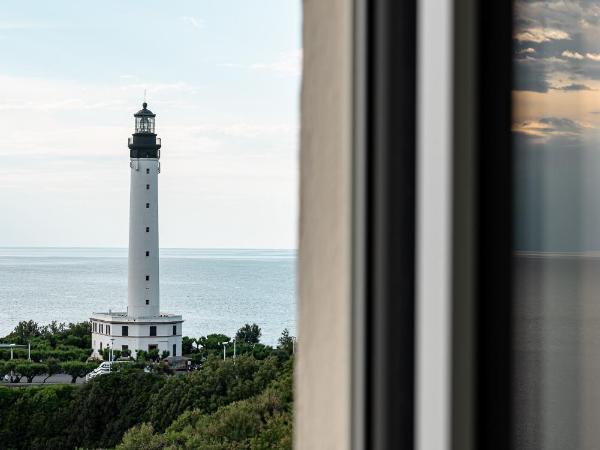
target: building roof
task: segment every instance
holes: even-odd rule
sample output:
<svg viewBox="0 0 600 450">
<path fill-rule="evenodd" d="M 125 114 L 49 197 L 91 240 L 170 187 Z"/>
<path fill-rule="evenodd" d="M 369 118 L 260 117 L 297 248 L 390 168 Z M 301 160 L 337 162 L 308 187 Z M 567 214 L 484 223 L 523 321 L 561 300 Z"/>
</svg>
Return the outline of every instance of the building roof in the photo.
<svg viewBox="0 0 600 450">
<path fill-rule="evenodd" d="M 145 101 L 142 106 L 143 106 L 143 109 L 139 110 L 138 112 L 134 114 L 134 117 L 155 117 L 156 115 L 151 111 L 147 109 L 147 104 Z"/>
<path fill-rule="evenodd" d="M 115 312 L 112 311 L 108 312 L 94 312 L 90 318 L 92 320 L 96 320 L 105 322 L 124 323 L 160 323 L 183 322 L 182 316 L 174 314 L 162 312 L 157 316 L 140 317 L 136 318 L 128 316 L 126 312 Z"/>
</svg>

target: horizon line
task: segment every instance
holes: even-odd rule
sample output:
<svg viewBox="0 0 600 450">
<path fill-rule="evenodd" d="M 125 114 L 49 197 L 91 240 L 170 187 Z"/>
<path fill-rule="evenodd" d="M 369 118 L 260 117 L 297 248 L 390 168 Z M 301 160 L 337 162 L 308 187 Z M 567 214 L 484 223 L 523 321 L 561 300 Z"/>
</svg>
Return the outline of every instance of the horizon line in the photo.
<svg viewBox="0 0 600 450">
<path fill-rule="evenodd" d="M 159 249 L 188 250 L 290 250 L 297 251 L 297 248 L 277 247 L 159 247 Z M 84 249 L 128 249 L 128 246 L 22 246 L 0 245 L 0 248 L 11 249 Z"/>
</svg>

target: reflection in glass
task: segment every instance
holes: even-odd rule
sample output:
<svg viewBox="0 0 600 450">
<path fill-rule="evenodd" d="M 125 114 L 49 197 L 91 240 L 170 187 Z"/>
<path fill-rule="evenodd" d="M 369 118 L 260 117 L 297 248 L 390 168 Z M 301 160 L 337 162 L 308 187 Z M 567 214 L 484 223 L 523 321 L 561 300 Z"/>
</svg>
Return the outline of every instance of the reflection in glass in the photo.
<svg viewBox="0 0 600 450">
<path fill-rule="evenodd" d="M 513 136 L 515 169 L 514 343 L 514 446 L 518 449 L 600 449 L 600 1 L 517 1 L 515 5 L 514 46 Z"/>
</svg>

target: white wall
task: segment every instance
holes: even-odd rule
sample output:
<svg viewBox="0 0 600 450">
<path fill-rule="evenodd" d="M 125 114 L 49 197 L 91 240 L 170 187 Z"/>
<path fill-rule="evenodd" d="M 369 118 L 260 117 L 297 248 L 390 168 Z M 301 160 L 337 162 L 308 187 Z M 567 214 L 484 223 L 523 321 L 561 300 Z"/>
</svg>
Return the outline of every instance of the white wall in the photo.
<svg viewBox="0 0 600 450">
<path fill-rule="evenodd" d="M 158 223 L 158 173 L 159 163 L 157 159 L 132 159 L 130 163 L 131 169 L 130 200 L 128 274 L 128 315 L 132 317 L 145 317 L 158 316 L 160 311 L 159 298 L 159 246 Z M 146 275 L 150 275 L 150 281 L 145 280 Z M 151 252 L 149 256 L 145 256 L 147 251 Z M 146 189 L 146 185 L 150 185 L 150 189 Z M 148 202 L 150 208 L 145 208 Z M 145 301 L 149 299 L 149 306 Z M 150 228 L 148 233 L 146 227 Z"/>
<path fill-rule="evenodd" d="M 111 339 L 114 339 L 113 343 L 115 350 L 121 350 L 123 345 L 127 345 L 135 357 L 135 350 L 142 350 L 147 351 L 150 344 L 154 344 L 158 345 L 159 353 L 166 351 L 173 357 L 173 343 L 177 346 L 177 356 L 181 356 L 182 334 L 182 322 L 176 324 L 170 323 L 161 323 L 127 324 L 129 336 L 122 336 L 122 328 L 123 324 L 111 324 L 111 334 L 101 334 L 97 332 L 92 333 L 93 356 L 100 357 L 100 342 L 103 349 L 111 345 Z M 149 336 L 151 325 L 157 327 L 157 336 Z M 175 324 L 177 334 L 173 336 L 173 327 Z M 108 324 L 104 323 L 105 328 Z"/>
</svg>

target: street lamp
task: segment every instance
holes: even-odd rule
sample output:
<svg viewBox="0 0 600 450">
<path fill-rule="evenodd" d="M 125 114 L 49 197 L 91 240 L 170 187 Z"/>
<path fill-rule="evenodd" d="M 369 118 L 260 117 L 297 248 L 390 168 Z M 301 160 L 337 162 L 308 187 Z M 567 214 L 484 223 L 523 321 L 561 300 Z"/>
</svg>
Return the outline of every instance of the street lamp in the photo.
<svg viewBox="0 0 600 450">
<path fill-rule="evenodd" d="M 235 338 L 233 340 L 234 348 L 233 361 L 235 365 L 236 359 L 236 340 Z"/>
<path fill-rule="evenodd" d="M 224 342 L 222 343 L 223 347 L 223 358 L 225 362 L 226 359 L 226 348 L 227 342 Z"/>
<path fill-rule="evenodd" d="M 114 358 L 114 348 L 113 350 L 114 344 L 114 338 L 111 338 L 110 341 L 111 341 L 110 356 L 111 363 L 113 362 Z"/>
<path fill-rule="evenodd" d="M 295 354 L 296 340 L 297 339 L 296 336 L 292 336 L 292 346 L 293 354 Z"/>
</svg>

